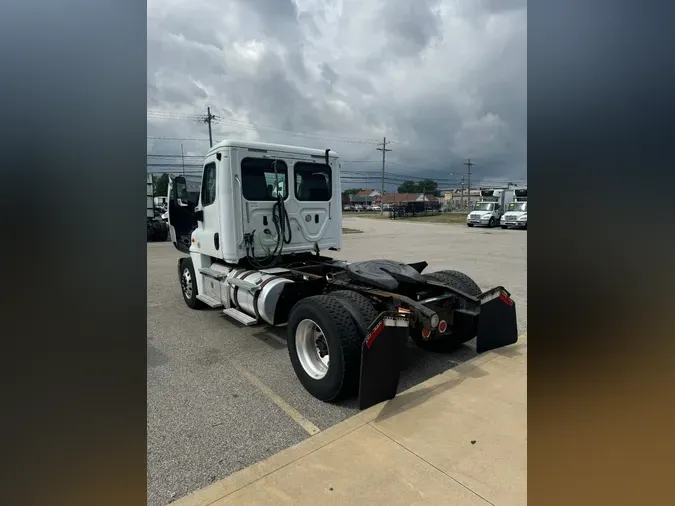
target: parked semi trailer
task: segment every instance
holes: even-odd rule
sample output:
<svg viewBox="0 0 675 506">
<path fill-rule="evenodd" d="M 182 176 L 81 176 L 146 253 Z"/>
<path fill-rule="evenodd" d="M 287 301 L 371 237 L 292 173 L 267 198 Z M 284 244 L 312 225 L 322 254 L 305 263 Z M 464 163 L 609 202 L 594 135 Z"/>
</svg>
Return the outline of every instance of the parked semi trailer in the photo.
<svg viewBox="0 0 675 506">
<path fill-rule="evenodd" d="M 169 221 L 173 243 L 185 256 L 178 260 L 177 274 L 184 301 L 191 309 L 222 308 L 225 315 L 247 326 L 261 325 L 286 326 L 288 354 L 296 376 L 310 394 L 324 402 L 357 393 L 361 409 L 396 396 L 401 361 L 409 336 L 421 347 L 433 351 L 451 350 L 474 338 L 479 353 L 517 342 L 516 306 L 508 291 L 500 285 L 484 292 L 467 274 L 452 270 L 425 273 L 426 262 L 409 263 L 377 259 L 351 263 L 332 259 L 328 253 L 342 248 L 342 214 L 339 157 L 334 151 L 254 142 L 222 141 L 211 148 L 204 159 L 201 187 L 197 199 L 190 199 L 189 181 L 180 175 L 169 183 Z"/>
<path fill-rule="evenodd" d="M 154 183 L 152 174 L 148 173 L 146 181 L 146 208 L 147 236 L 147 241 L 166 241 L 169 236 L 168 224 L 161 218 L 161 213 L 155 205 L 154 192 Z"/>
</svg>

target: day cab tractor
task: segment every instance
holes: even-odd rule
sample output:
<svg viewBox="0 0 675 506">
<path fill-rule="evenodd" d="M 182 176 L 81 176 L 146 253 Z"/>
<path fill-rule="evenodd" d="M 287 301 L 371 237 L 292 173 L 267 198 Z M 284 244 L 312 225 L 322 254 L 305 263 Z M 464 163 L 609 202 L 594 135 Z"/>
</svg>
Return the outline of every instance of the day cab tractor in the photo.
<svg viewBox="0 0 675 506">
<path fill-rule="evenodd" d="M 527 229 L 527 188 L 520 188 L 515 190 L 515 194 L 514 201 L 509 204 L 504 215 L 501 217 L 501 228 L 516 228 Z"/>
<path fill-rule="evenodd" d="M 396 396 L 402 357 L 409 336 L 422 348 L 434 351 L 449 351 L 474 338 L 479 353 L 517 342 L 516 307 L 507 289 L 499 286 L 483 292 L 467 274 L 450 270 L 424 274 L 427 262 L 410 263 L 376 259 L 352 263 L 332 259 L 323 252 L 340 250 L 342 242 L 342 213 L 339 158 L 334 151 L 234 140 L 217 143 L 206 155 L 198 198 L 191 197 L 189 180 L 179 175 L 169 185 L 169 221 L 173 245 L 187 256 L 178 259 L 178 276 L 185 303 L 191 308 L 220 307 L 226 316 L 244 325 L 287 326 L 287 345 L 292 367 L 306 390 L 321 401 L 332 401 L 358 392 L 361 409 Z"/>
</svg>

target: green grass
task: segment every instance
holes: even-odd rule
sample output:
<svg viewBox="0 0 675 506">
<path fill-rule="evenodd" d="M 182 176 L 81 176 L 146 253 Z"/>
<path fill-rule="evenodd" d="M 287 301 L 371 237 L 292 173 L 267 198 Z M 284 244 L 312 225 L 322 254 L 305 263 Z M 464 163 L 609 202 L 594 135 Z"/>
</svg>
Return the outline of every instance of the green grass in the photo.
<svg viewBox="0 0 675 506">
<path fill-rule="evenodd" d="M 363 233 L 363 231 L 356 229 L 351 228 L 347 228 L 343 227 L 342 229 L 342 233 L 344 234 L 348 234 Z"/>
<path fill-rule="evenodd" d="M 452 212 L 434 215 L 397 218 L 391 221 L 400 221 L 423 222 L 433 223 L 454 224 L 465 224 L 466 220 L 467 212 Z M 372 219 L 390 219 L 387 215 L 382 216 L 378 213 L 344 213 L 342 217 L 351 217 L 349 216 L 362 217 Z"/>
</svg>

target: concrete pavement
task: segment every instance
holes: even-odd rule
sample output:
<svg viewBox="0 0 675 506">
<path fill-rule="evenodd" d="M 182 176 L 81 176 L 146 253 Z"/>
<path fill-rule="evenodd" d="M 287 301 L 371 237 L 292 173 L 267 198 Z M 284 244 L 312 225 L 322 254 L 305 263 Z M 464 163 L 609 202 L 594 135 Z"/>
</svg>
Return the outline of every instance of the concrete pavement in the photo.
<svg viewBox="0 0 675 506">
<path fill-rule="evenodd" d="M 161 506 L 236 473 L 308 438 L 314 440 L 316 428 L 323 432 L 359 413 L 355 397 L 336 403 L 324 403 L 310 396 L 296 378 L 288 359 L 284 329 L 265 327 L 248 328 L 229 321 L 216 310 L 192 311 L 184 304 L 176 279 L 176 260 L 179 254 L 170 243 L 149 243 L 148 253 L 148 505 Z M 364 230 L 362 234 L 344 235 L 343 251 L 334 256 L 352 261 L 381 257 L 413 262 L 423 260 L 430 262 L 427 270 L 456 269 L 466 272 L 484 289 L 498 285 L 506 286 L 516 302 L 519 332 L 525 333 L 527 328 L 526 232 L 495 229 L 472 229 L 462 226 L 345 217 L 344 226 Z M 403 392 L 476 356 L 473 341 L 451 354 L 428 353 L 409 340 L 398 391 Z"/>
<path fill-rule="evenodd" d="M 429 504 L 522 506 L 526 504 L 527 424 L 526 408 L 527 336 L 522 334 L 518 344 L 481 355 L 415 386 L 391 400 L 368 409 L 298 444 L 173 503 L 178 506 L 285 504 L 303 505 L 326 504 L 379 504 L 396 505 Z"/>
</svg>

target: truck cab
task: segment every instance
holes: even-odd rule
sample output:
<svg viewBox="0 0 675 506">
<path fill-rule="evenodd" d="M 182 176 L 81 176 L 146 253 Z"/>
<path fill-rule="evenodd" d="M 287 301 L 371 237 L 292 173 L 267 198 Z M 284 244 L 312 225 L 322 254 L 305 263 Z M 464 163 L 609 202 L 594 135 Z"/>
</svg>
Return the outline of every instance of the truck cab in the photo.
<svg viewBox="0 0 675 506">
<path fill-rule="evenodd" d="M 505 213 L 501 218 L 500 225 L 502 229 L 511 228 L 516 228 L 527 229 L 527 188 L 515 189 L 515 194 L 514 201 L 508 205 Z"/>
<path fill-rule="evenodd" d="M 513 192 L 509 190 L 499 189 L 492 189 L 490 190 L 481 190 L 481 200 L 475 203 L 471 212 L 467 215 L 466 222 L 468 227 L 479 226 L 485 226 L 491 228 L 498 225 L 503 214 L 505 207 L 509 205 L 513 197 Z"/>
<path fill-rule="evenodd" d="M 340 249 L 342 237 L 341 223 L 342 213 L 338 154 L 333 151 L 248 141 L 226 140 L 213 146 L 205 156 L 201 180 L 184 176 L 177 176 L 170 182 L 169 199 L 169 222 L 172 241 L 178 250 L 190 255 L 197 270 L 219 263 L 229 266 L 261 267 L 284 255 L 288 255 Z M 198 286 L 202 279 L 197 276 Z"/>
</svg>

